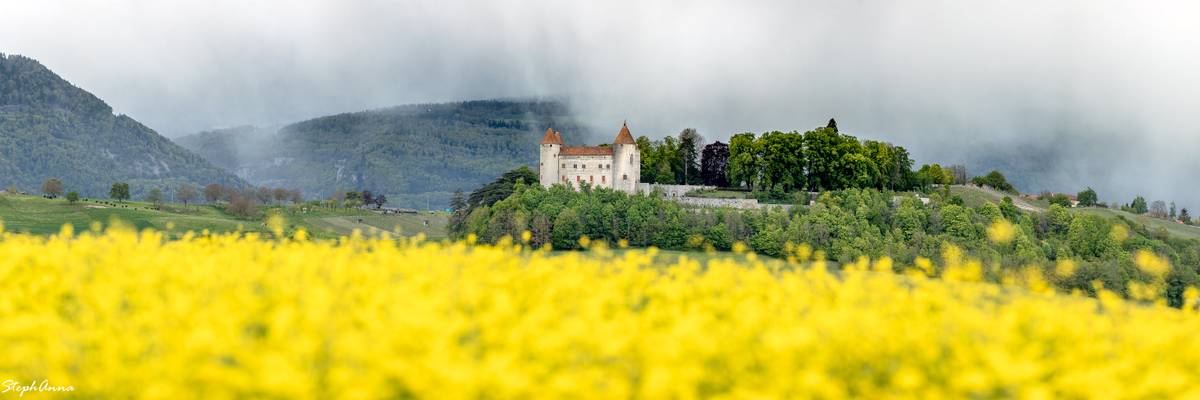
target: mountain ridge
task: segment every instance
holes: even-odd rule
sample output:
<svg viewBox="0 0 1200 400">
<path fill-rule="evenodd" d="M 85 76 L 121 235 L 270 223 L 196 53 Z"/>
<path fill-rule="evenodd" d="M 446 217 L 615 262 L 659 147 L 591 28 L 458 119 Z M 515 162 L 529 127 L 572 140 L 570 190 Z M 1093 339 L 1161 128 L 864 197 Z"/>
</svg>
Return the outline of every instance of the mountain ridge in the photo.
<svg viewBox="0 0 1200 400">
<path fill-rule="evenodd" d="M 300 188 L 311 197 L 324 197 L 337 190 L 369 190 L 388 195 L 389 205 L 418 208 L 440 208 L 446 205 L 453 190 L 469 191 L 492 180 L 499 173 L 520 166 L 536 165 L 536 147 L 547 125 L 564 131 L 583 132 L 583 126 L 575 121 L 565 104 L 554 100 L 506 99 L 414 104 L 323 116 L 288 124 L 278 129 L 242 127 L 208 131 L 176 138 L 176 142 L 256 185 Z"/>
<path fill-rule="evenodd" d="M 71 83 L 31 57 L 0 54 L 0 185 L 13 185 L 28 191 L 37 191 L 43 181 L 50 178 L 60 178 L 68 190 L 90 197 L 105 197 L 111 184 L 119 181 L 128 182 L 135 197 L 155 187 L 171 194 L 179 184 L 190 183 L 198 186 L 213 183 L 235 186 L 246 186 L 246 182 L 212 165 L 202 157 L 183 148 L 127 115 L 114 115 L 111 107 L 97 96 Z"/>
</svg>

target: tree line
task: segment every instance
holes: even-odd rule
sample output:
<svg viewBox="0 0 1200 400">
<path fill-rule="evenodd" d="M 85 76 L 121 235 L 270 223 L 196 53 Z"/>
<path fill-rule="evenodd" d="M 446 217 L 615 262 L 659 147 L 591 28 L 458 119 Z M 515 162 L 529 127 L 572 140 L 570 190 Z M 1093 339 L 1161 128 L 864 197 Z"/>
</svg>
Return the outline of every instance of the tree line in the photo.
<svg viewBox="0 0 1200 400">
<path fill-rule="evenodd" d="M 491 203 L 456 202 L 450 229 L 452 238 L 462 238 L 473 233 L 481 242 L 494 243 L 505 237 L 519 238 L 528 230 L 531 244 L 565 250 L 578 249 L 580 236 L 613 244 L 624 241 L 631 246 L 687 250 L 729 250 L 740 241 L 756 252 L 773 257 L 786 257 L 796 245 L 806 244 L 829 260 L 844 263 L 863 257 L 891 257 L 900 265 L 911 265 L 917 258 L 940 259 L 948 243 L 987 265 L 986 276 L 994 282 L 1029 265 L 1041 265 L 1060 290 L 1094 293 L 1096 280 L 1117 293 L 1129 294 L 1130 282 L 1148 282 L 1150 277 L 1135 266 L 1133 255 L 1137 250 L 1150 250 L 1171 260 L 1171 270 L 1166 279 L 1168 302 L 1180 305 L 1184 288 L 1200 284 L 1200 241 L 1172 237 L 1163 229 L 1151 230 L 1132 221 L 1071 212 L 1058 204 L 1043 213 L 1021 211 L 1010 198 L 972 208 L 946 190 L 934 190 L 927 205 L 913 197 L 875 188 L 829 191 L 816 196 L 814 206 L 746 211 L 730 209 L 687 208 L 657 196 L 636 195 L 585 185 L 579 192 L 559 185 L 546 189 L 536 185 L 536 174 L 528 181 L 515 181 L 506 197 Z M 1013 225 L 1013 240 L 1001 244 L 989 240 L 988 228 L 1001 219 Z M 1074 269 L 1069 276 L 1054 273 L 1065 264 Z M 509 177 L 522 180 L 517 173 Z"/>
<path fill-rule="evenodd" d="M 881 141 L 860 140 L 853 136 L 839 133 L 833 119 L 827 126 L 804 132 L 771 131 L 758 135 L 749 132 L 733 135 L 728 144 L 718 141 L 704 145 L 704 138 L 693 129 L 685 129 L 676 137 L 669 136 L 655 142 L 643 136 L 636 139 L 641 155 L 641 181 L 647 183 L 705 185 L 724 187 L 734 186 L 756 191 L 787 193 L 805 190 L 814 192 L 852 188 L 871 188 L 903 191 L 927 188 L 933 185 L 972 183 L 991 186 L 1003 191 L 1015 190 L 997 170 L 969 182 L 965 166 L 942 167 L 938 164 L 924 165 L 914 171 L 910 154 L 904 147 Z"/>
</svg>

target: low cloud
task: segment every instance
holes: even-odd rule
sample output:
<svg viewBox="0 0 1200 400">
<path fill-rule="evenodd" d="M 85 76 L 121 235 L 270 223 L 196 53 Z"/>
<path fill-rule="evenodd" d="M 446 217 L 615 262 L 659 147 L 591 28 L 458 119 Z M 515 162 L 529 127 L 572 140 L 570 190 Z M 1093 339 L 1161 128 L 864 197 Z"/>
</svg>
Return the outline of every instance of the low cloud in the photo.
<svg viewBox="0 0 1200 400">
<path fill-rule="evenodd" d="M 889 2 L 811 1 L 720 2 L 716 1 L 609 2 L 376 0 L 276 2 L 213 1 L 171 2 L 122 0 L 95 2 L 78 0 L 7 3 L 0 19 L 0 51 L 29 55 L 169 137 L 221 126 L 282 123 L 321 115 L 408 103 L 503 97 L 562 96 L 598 132 L 594 141 L 607 140 L 626 119 L 636 134 L 659 137 L 693 126 L 709 139 L 723 139 L 738 131 L 807 130 L 835 117 L 843 129 L 861 137 L 886 139 L 909 147 L 920 162 L 964 163 L 978 170 L 995 167 L 1015 169 L 1026 191 L 1045 189 L 1075 191 L 1088 184 L 1099 189 L 1103 200 L 1129 201 L 1134 194 L 1200 205 L 1200 185 L 1194 184 L 1200 133 L 1194 111 L 1200 100 L 1200 29 L 1194 24 L 1200 5 L 1182 2 L 1066 1 L 1051 2 L 923 1 Z"/>
</svg>

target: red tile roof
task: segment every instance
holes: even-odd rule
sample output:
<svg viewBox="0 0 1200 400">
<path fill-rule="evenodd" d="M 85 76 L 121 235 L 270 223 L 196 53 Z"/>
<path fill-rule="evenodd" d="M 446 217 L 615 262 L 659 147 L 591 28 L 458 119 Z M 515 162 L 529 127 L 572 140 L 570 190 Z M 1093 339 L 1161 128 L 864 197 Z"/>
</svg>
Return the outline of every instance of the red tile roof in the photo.
<svg viewBox="0 0 1200 400">
<path fill-rule="evenodd" d="M 613 154 L 612 147 L 605 146 L 585 147 L 571 147 L 563 146 L 560 151 L 560 155 L 567 156 L 610 156 Z"/>
<path fill-rule="evenodd" d="M 627 126 L 624 122 L 623 125 L 616 138 L 614 144 L 635 144 L 635 141 L 630 132 Z"/>
<path fill-rule="evenodd" d="M 560 145 L 564 143 L 561 138 L 552 128 L 548 128 L 542 140 L 541 144 L 558 144 Z"/>
</svg>

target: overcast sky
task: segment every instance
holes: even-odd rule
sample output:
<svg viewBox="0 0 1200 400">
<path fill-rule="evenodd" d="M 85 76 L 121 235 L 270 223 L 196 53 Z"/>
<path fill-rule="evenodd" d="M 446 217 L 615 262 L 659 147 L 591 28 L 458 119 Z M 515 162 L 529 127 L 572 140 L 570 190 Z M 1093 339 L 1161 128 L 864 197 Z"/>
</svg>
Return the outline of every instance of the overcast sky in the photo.
<svg viewBox="0 0 1200 400">
<path fill-rule="evenodd" d="M 4 0 L 0 13 L 0 52 L 28 55 L 127 114 L 171 137 L 222 126 L 291 122 L 321 115 L 411 103 L 504 97 L 559 96 L 570 99 L 575 111 L 601 131 L 614 131 L 626 118 L 636 135 L 660 136 L 693 126 L 709 139 L 723 139 L 738 131 L 807 130 L 835 116 L 843 130 L 864 138 L 882 138 L 908 146 L 921 162 L 964 162 L 970 166 L 1023 165 L 1020 156 L 1056 159 L 1053 167 L 1026 181 L 1025 190 L 1052 189 L 1076 191 L 1084 184 L 1098 187 L 1102 200 L 1123 200 L 1135 193 L 1200 206 L 1200 122 L 1200 1 L 744 1 L 388 1 L 376 0 L 300 1 Z"/>
</svg>

